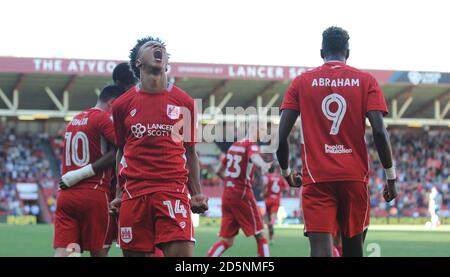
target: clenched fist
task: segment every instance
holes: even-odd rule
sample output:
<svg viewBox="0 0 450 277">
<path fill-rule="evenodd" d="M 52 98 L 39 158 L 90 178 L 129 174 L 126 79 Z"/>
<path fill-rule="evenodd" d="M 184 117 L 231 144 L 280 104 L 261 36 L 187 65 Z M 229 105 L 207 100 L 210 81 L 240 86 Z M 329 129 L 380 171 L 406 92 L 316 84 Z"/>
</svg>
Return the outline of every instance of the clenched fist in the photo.
<svg viewBox="0 0 450 277">
<path fill-rule="evenodd" d="M 208 209 L 208 197 L 202 194 L 198 194 L 196 195 L 191 197 L 191 211 L 194 213 L 200 214 L 206 212 Z"/>
</svg>

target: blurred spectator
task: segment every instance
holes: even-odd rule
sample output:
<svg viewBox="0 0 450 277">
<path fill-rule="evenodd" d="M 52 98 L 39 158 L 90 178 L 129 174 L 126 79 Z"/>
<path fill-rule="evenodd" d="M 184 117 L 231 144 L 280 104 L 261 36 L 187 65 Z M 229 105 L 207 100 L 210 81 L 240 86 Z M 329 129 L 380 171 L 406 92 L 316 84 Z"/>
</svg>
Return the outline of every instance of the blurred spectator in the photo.
<svg viewBox="0 0 450 277">
<path fill-rule="evenodd" d="M 49 162 L 46 158 L 42 146 L 42 141 L 40 137 L 35 135 L 23 134 L 18 135 L 13 129 L 5 129 L 0 134 L 0 212 L 7 213 L 13 215 L 20 215 L 32 213 L 32 207 L 28 205 L 24 205 L 17 197 L 16 186 L 17 182 L 31 182 L 40 183 L 41 180 L 49 180 L 52 176 Z M 50 186 L 54 186 L 54 181 L 46 184 Z"/>
</svg>

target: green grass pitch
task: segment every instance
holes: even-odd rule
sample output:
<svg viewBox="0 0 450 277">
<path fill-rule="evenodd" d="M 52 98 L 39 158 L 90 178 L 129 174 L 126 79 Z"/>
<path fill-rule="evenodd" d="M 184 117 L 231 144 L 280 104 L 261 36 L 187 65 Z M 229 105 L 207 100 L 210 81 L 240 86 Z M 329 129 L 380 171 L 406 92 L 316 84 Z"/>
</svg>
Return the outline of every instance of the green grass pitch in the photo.
<svg viewBox="0 0 450 277">
<path fill-rule="evenodd" d="M 396 256 L 420 257 L 443 256 L 450 257 L 450 226 L 444 226 L 436 231 L 427 230 L 421 226 L 383 226 L 379 225 L 370 227 L 365 246 L 365 255 Z M 53 256 L 53 250 L 51 246 L 53 234 L 53 225 L 12 225 L 0 224 L 0 256 Z M 303 257 L 308 256 L 309 250 L 308 241 L 302 234 L 302 226 L 292 226 L 286 227 L 278 226 L 275 230 L 274 242 L 270 247 L 271 255 L 285 257 L 290 256 Z M 209 248 L 217 239 L 218 227 L 202 226 L 196 229 L 197 243 L 195 249 L 195 256 L 204 256 Z M 256 256 L 256 243 L 253 237 L 247 238 L 240 233 L 236 238 L 235 245 L 223 255 L 227 257 L 249 257 Z M 119 248 L 113 246 L 109 256 L 122 256 Z M 83 256 L 87 256 L 86 252 Z"/>
</svg>

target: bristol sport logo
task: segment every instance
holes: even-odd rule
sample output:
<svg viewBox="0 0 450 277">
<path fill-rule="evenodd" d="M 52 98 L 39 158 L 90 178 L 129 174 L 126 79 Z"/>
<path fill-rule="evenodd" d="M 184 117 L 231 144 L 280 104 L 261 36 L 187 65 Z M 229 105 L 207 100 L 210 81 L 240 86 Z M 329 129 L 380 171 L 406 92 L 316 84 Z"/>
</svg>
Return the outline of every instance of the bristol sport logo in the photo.
<svg viewBox="0 0 450 277">
<path fill-rule="evenodd" d="M 128 243 L 133 239 L 132 228 L 130 227 L 121 227 L 120 230 L 120 235 L 121 239 L 124 243 Z"/>
<path fill-rule="evenodd" d="M 138 123 L 136 124 L 131 126 L 131 130 L 133 134 L 136 138 L 142 138 L 145 133 L 146 133 L 147 129 L 145 126 L 140 123 Z"/>
</svg>

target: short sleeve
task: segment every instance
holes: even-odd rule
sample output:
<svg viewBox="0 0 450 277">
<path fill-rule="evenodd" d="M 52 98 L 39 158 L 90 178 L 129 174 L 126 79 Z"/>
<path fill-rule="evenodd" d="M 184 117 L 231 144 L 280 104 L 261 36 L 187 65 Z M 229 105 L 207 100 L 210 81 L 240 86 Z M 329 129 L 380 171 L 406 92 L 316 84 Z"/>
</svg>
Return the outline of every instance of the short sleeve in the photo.
<svg viewBox="0 0 450 277">
<path fill-rule="evenodd" d="M 185 124 L 190 128 L 187 130 L 183 130 L 183 141 L 185 146 L 193 146 L 197 141 L 197 110 L 196 105 L 193 99 L 189 97 L 189 100 L 186 106 L 186 107 L 189 111 L 189 116 L 188 120 L 190 121 L 189 124 Z"/>
<path fill-rule="evenodd" d="M 107 141 L 113 144 L 117 144 L 114 142 L 116 141 L 113 123 L 112 115 L 108 113 L 104 112 L 101 112 L 99 116 L 97 123 L 97 127 L 99 131 L 102 135 Z"/>
<path fill-rule="evenodd" d="M 369 82 L 368 92 L 367 103 L 366 112 L 371 111 L 380 111 L 384 114 L 382 115 L 386 115 L 388 114 L 388 110 L 386 102 L 383 94 L 380 88 L 376 79 L 371 76 L 370 75 Z"/>
<path fill-rule="evenodd" d="M 113 123 L 115 138 L 116 145 L 119 147 L 124 147 L 125 143 L 126 133 L 126 131 L 124 123 L 124 116 L 120 107 L 117 103 L 113 103 L 112 111 Z"/>
<path fill-rule="evenodd" d="M 285 94 L 282 102 L 281 109 L 282 110 L 288 109 L 293 110 L 300 112 L 299 93 L 299 88 L 300 80 L 298 76 L 297 78 L 293 80 Z"/>
</svg>

